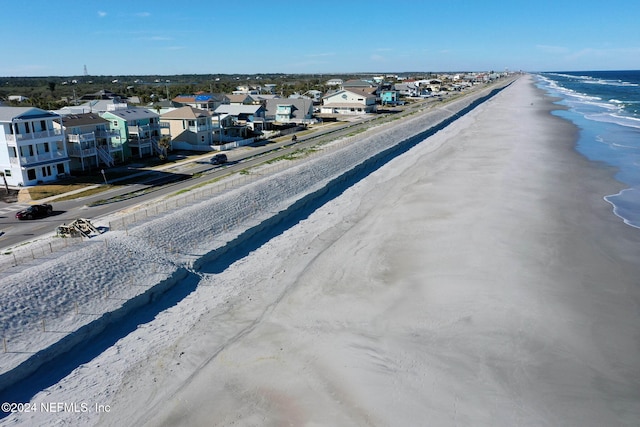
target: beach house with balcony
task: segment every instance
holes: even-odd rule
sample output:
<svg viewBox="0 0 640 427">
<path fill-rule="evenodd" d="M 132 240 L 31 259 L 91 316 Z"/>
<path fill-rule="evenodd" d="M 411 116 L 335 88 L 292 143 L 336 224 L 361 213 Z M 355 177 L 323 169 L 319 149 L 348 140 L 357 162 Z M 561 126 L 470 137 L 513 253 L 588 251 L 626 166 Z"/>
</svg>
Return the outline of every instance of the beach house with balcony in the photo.
<svg viewBox="0 0 640 427">
<path fill-rule="evenodd" d="M 95 113 L 85 113 L 83 114 L 71 114 L 62 116 L 61 123 L 66 138 L 67 150 L 70 160 L 70 171 L 78 170 L 83 171 L 103 166 L 112 166 L 124 160 L 123 145 L 118 131 L 110 129 L 110 122 Z"/>
<path fill-rule="evenodd" d="M 162 135 L 161 129 L 170 127 L 165 123 L 160 123 L 160 115 L 155 112 L 144 108 L 133 107 L 127 108 L 116 109 L 102 113 L 101 117 L 109 121 L 111 130 L 116 131 L 122 144 L 123 155 L 125 159 L 136 156 L 140 158 L 147 156 L 151 156 L 155 154 L 161 155 L 165 152 L 158 144 Z"/>
<path fill-rule="evenodd" d="M 1 107 L 0 109 L 0 169 L 4 174 L 8 185 L 15 186 L 25 186 L 54 181 L 69 173 L 69 158 L 66 148 L 64 132 L 54 124 L 62 118 L 57 114 L 33 107 Z"/>
<path fill-rule="evenodd" d="M 175 148 L 198 151 L 209 151 L 212 144 L 214 144 L 213 134 L 218 128 L 217 123 L 214 127 L 212 115 L 209 112 L 188 106 L 185 106 L 162 114 L 160 118 L 161 124 L 167 125 L 162 130 L 163 135 L 173 137 L 173 147 Z"/>
</svg>

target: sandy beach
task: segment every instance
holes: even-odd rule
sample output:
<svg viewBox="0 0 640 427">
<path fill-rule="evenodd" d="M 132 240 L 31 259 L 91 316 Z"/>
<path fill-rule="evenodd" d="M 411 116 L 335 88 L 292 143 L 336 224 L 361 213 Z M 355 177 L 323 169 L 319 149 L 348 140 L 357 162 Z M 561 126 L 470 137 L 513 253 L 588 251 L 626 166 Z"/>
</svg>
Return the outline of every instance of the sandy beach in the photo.
<svg viewBox="0 0 640 427">
<path fill-rule="evenodd" d="M 549 112 L 555 107 L 525 75 L 490 100 L 385 165 L 309 215 L 221 271 L 202 265 L 196 290 L 122 338 L 51 387 L 37 394 L 32 401 L 82 401 L 109 406 L 109 411 L 75 415 L 86 425 L 350 426 L 634 426 L 640 418 L 640 282 L 640 232 L 617 219 L 603 196 L 620 190 L 611 170 L 586 160 L 573 149 L 578 129 Z M 29 414 L 20 420 L 30 425 L 72 422 L 74 414 Z"/>
<path fill-rule="evenodd" d="M 204 313 L 185 336 L 127 372 L 128 379 L 112 402 L 119 413 L 102 416 L 104 426 L 132 419 L 152 425 L 293 425 L 297 426 L 374 425 L 600 426 L 635 425 L 640 417 L 640 368 L 638 331 L 640 292 L 640 234 L 617 219 L 601 196 L 618 187 L 609 170 L 588 162 L 573 150 L 576 128 L 549 113 L 551 105 L 533 85 L 531 77 L 523 77 L 496 97 L 368 177 L 216 278 L 223 283 L 225 274 L 243 280 L 245 292 L 229 302 L 229 310 Z"/>
</svg>

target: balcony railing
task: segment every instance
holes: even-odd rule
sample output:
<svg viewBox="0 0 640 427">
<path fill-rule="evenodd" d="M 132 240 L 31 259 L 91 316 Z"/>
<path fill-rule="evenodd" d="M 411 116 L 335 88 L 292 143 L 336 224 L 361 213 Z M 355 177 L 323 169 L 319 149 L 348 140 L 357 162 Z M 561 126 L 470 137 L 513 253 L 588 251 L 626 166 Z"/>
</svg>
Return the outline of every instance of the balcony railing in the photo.
<svg viewBox="0 0 640 427">
<path fill-rule="evenodd" d="M 137 135 L 148 133 L 154 131 L 158 131 L 162 128 L 169 128 L 169 124 L 163 123 L 152 123 L 154 124 L 138 125 L 134 125 L 128 126 L 128 130 L 129 134 L 139 134 Z"/>
<path fill-rule="evenodd" d="M 14 143 L 26 140 L 42 139 L 52 137 L 61 136 L 63 132 L 59 129 L 50 129 L 50 130 L 28 133 L 13 134 L 5 135 L 7 142 L 12 142 Z"/>
<path fill-rule="evenodd" d="M 140 138 L 138 139 L 134 138 L 129 140 L 129 146 L 134 147 L 148 147 L 152 145 L 153 139 L 151 138 Z"/>
<path fill-rule="evenodd" d="M 93 132 L 89 133 L 79 134 L 68 134 L 66 135 L 67 139 L 68 142 L 77 143 L 83 143 L 95 141 L 95 136 Z"/>
<path fill-rule="evenodd" d="M 120 131 L 118 130 L 104 129 L 99 129 L 94 132 L 96 136 L 97 137 L 104 138 L 108 138 L 119 137 L 120 135 Z"/>
<path fill-rule="evenodd" d="M 75 148 L 68 149 L 68 155 L 72 157 L 83 157 L 81 158 L 95 156 L 96 154 L 96 148 L 94 147 L 90 147 L 92 148 L 87 148 L 83 149 Z"/>
<path fill-rule="evenodd" d="M 31 156 L 21 156 L 18 158 L 11 158 L 11 163 L 23 165 L 23 166 L 35 163 L 50 161 L 57 161 L 55 160 L 66 158 L 67 154 L 63 151 L 56 151 L 54 152 L 44 153 Z M 19 162 L 12 160 L 14 159 L 19 159 Z"/>
</svg>

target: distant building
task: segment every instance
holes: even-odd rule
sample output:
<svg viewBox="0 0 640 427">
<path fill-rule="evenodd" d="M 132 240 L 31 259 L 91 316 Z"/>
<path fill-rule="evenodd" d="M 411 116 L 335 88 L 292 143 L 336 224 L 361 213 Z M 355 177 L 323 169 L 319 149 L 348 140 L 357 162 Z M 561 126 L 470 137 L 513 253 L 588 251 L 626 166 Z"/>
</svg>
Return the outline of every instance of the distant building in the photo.
<svg viewBox="0 0 640 427">
<path fill-rule="evenodd" d="M 25 96 L 19 95 L 11 95 L 7 97 L 8 101 L 21 102 L 23 102 L 29 100 L 29 98 Z"/>
<path fill-rule="evenodd" d="M 384 105 L 388 104 L 392 104 L 392 105 L 397 103 L 399 99 L 399 92 L 395 90 L 385 90 L 381 91 L 380 96 L 381 104 Z"/>
</svg>

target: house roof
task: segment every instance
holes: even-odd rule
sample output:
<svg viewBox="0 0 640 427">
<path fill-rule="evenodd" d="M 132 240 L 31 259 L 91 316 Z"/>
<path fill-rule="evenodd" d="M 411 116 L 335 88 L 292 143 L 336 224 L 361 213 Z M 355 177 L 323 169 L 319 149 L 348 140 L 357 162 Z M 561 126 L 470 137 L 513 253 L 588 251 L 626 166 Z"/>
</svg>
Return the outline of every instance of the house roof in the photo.
<svg viewBox="0 0 640 427">
<path fill-rule="evenodd" d="M 376 98 L 376 96 L 366 91 L 360 90 L 353 88 L 348 88 L 350 89 L 345 89 L 329 93 L 322 98 L 325 99 L 335 96 L 340 93 L 349 92 L 358 96 L 362 96 L 367 99 Z"/>
<path fill-rule="evenodd" d="M 256 114 L 259 110 L 263 109 L 262 105 L 252 105 L 254 104 L 244 105 L 246 104 L 237 105 L 224 104 L 219 106 L 219 107 L 215 109 L 215 113 L 225 113 L 236 116 L 240 114 Z"/>
<path fill-rule="evenodd" d="M 57 114 L 34 107 L 10 107 L 2 106 L 0 109 L 0 122 L 10 122 L 14 119 L 24 119 L 45 118 L 52 117 L 50 118 L 60 117 Z"/>
<path fill-rule="evenodd" d="M 254 98 L 251 95 L 247 94 L 227 94 L 226 96 L 231 103 L 242 103 L 247 102 L 251 103 L 254 102 Z"/>
<path fill-rule="evenodd" d="M 376 85 L 366 81 L 362 80 L 352 79 L 354 80 L 348 80 L 346 81 L 341 85 L 345 88 L 349 87 L 350 88 L 355 88 L 359 87 L 364 88 L 371 88 L 376 86 Z"/>
<path fill-rule="evenodd" d="M 225 98 L 228 96 L 224 94 L 217 94 L 199 93 L 191 95 L 185 94 L 176 96 L 172 101 L 183 103 L 208 102 L 224 102 Z"/>
<path fill-rule="evenodd" d="M 255 100 L 260 101 L 272 99 L 276 99 L 281 98 L 281 96 L 274 94 L 259 94 L 257 95 L 251 95 Z"/>
<path fill-rule="evenodd" d="M 210 117 L 210 115 L 207 111 L 199 109 L 189 106 L 184 106 L 168 112 L 161 115 L 161 119 L 195 119 L 203 117 Z"/>
<path fill-rule="evenodd" d="M 149 118 L 156 117 L 160 116 L 156 113 L 144 108 L 127 108 L 125 109 L 119 109 L 111 111 L 108 111 L 102 114 L 110 114 L 121 118 L 125 120 L 133 120 Z"/>
<path fill-rule="evenodd" d="M 85 113 L 83 114 L 73 114 L 67 115 L 62 117 L 62 123 L 64 127 L 68 128 L 76 126 L 80 126 L 96 124 L 103 124 L 109 122 L 95 113 Z"/>
</svg>

